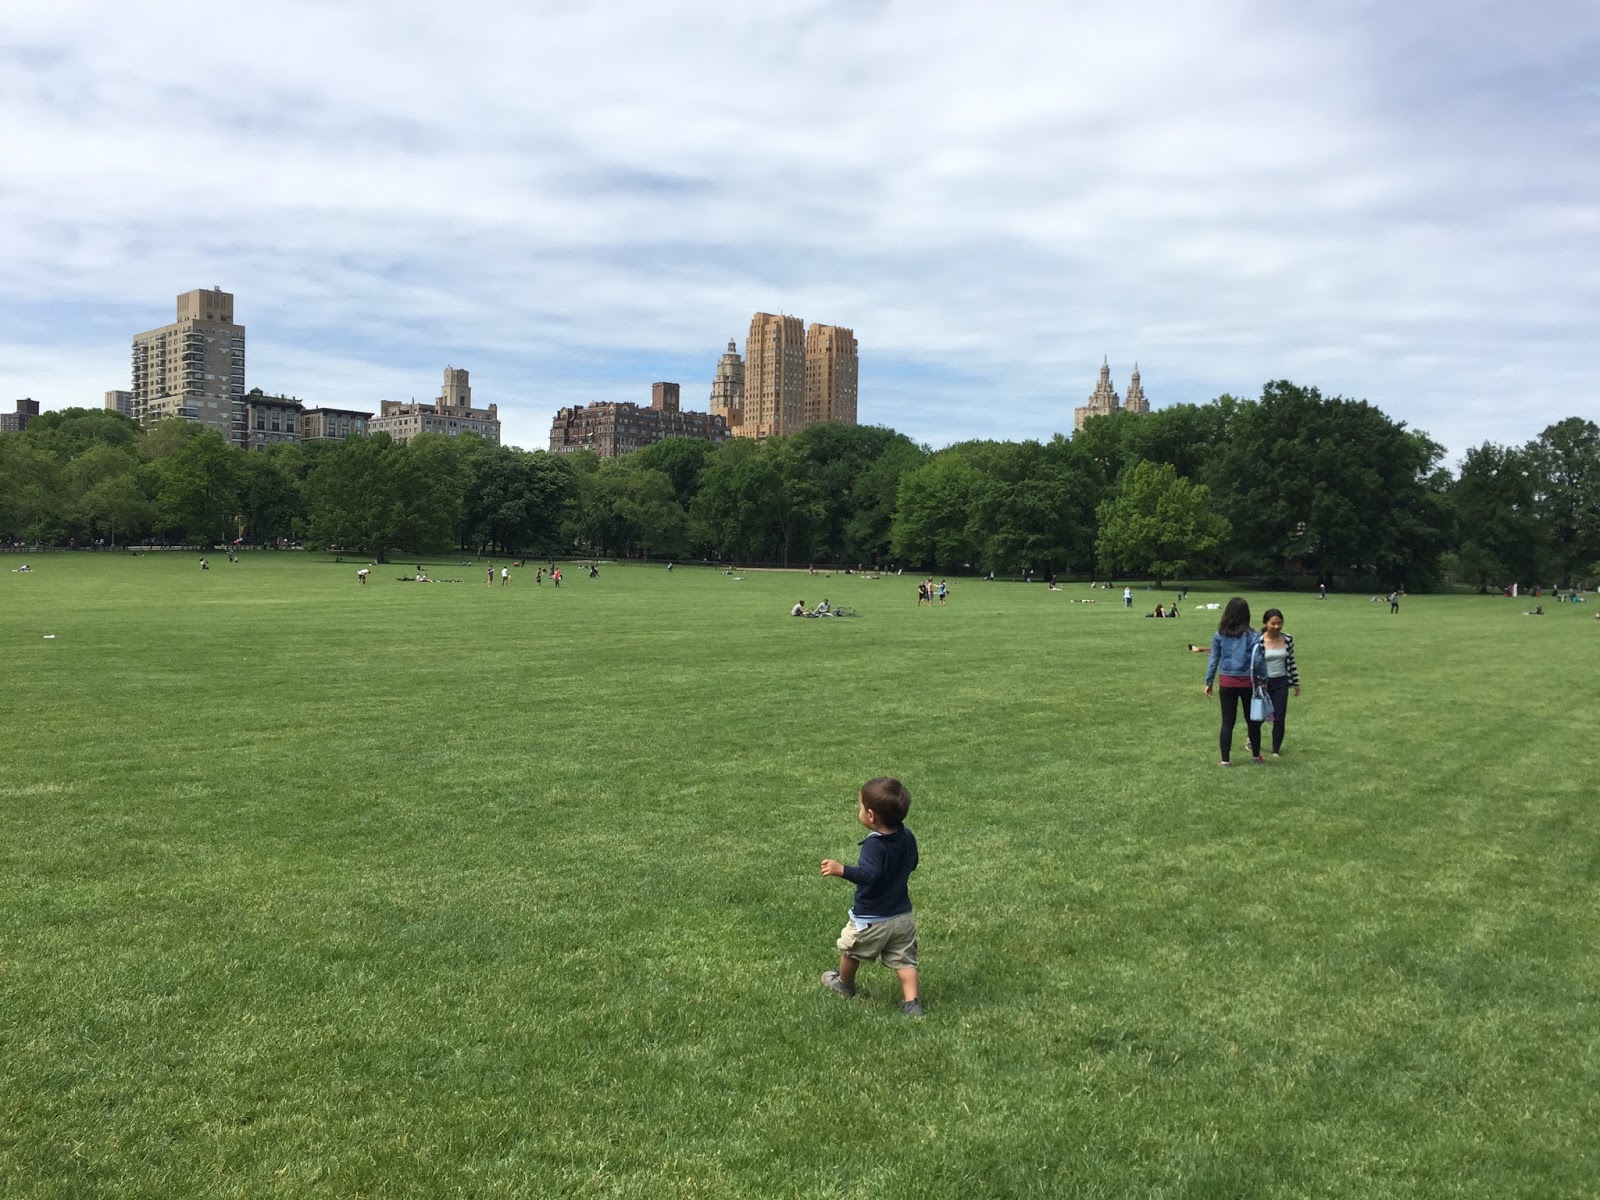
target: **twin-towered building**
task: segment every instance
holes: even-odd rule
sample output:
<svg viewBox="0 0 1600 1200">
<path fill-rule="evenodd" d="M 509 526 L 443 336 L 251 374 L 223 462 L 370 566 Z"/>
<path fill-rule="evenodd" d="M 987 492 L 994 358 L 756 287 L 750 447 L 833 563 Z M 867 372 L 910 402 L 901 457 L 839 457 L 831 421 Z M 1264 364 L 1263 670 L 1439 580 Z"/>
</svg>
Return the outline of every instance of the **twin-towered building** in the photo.
<svg viewBox="0 0 1600 1200">
<path fill-rule="evenodd" d="M 1111 383 L 1109 365 L 1103 360 L 1097 384 L 1086 405 L 1075 407 L 1074 412 L 1074 432 L 1083 429 L 1086 421 L 1095 417 L 1111 415 L 1118 412 L 1146 414 L 1150 411 L 1149 403 L 1142 388 L 1139 371 L 1136 363 L 1133 371 L 1125 400 L 1120 398 Z"/>
<path fill-rule="evenodd" d="M 711 393 L 711 412 L 724 418 L 732 435 L 759 438 L 794 433 L 809 425 L 821 423 L 857 424 L 859 350 L 852 330 L 841 326 L 814 324 L 807 328 L 799 317 L 763 313 L 754 314 L 747 337 L 745 359 L 741 362 L 732 339 L 719 362 Z"/>
</svg>

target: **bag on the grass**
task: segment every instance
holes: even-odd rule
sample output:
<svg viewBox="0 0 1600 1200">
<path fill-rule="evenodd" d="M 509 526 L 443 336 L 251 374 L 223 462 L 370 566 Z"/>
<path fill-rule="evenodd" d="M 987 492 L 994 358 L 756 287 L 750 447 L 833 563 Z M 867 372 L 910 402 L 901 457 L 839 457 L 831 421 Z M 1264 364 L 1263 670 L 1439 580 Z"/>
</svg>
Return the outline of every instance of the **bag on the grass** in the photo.
<svg viewBox="0 0 1600 1200">
<path fill-rule="evenodd" d="M 1265 687 L 1259 687 L 1254 690 L 1250 701 L 1249 712 L 1249 720 L 1258 723 L 1274 720 L 1274 708 L 1270 697 Z"/>
</svg>

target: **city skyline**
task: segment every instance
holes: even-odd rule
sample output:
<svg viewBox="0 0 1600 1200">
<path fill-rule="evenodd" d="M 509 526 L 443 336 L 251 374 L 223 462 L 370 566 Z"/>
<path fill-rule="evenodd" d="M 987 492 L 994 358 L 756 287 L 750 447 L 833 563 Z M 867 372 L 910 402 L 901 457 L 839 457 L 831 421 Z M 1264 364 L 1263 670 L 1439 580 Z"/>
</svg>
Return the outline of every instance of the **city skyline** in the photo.
<svg viewBox="0 0 1600 1200">
<path fill-rule="evenodd" d="M 12 133 L 0 236 L 0 399 L 96 407 L 106 390 L 127 388 L 130 337 L 171 322 L 171 296 L 216 283 L 235 295 L 249 338 L 248 387 L 376 413 L 383 401 L 428 400 L 441 362 L 467 363 L 482 396 L 498 403 L 506 444 L 540 447 L 558 407 L 633 400 L 652 380 L 677 380 L 699 408 L 728 339 L 741 340 L 751 311 L 815 314 L 863 335 L 859 418 L 929 443 L 1066 434 L 1104 356 L 1122 381 L 1136 360 L 1156 406 L 1256 394 L 1274 377 L 1368 401 L 1460 454 L 1483 440 L 1520 444 L 1563 416 L 1600 416 L 1600 355 L 1592 330 L 1600 239 L 1600 94 L 1589 69 L 1600 46 L 1600 11 L 1581 3 L 1535 3 L 1512 12 L 1450 5 L 1157 3 L 1136 10 L 1023 3 L 995 14 L 950 3 L 835 5 L 793 0 L 764 11 L 716 3 L 618 21 L 601 10 L 475 2 L 471 21 L 437 11 L 281 4 L 193 19 L 189 9 L 77 1 L 9 13 L 0 116 Z"/>
</svg>

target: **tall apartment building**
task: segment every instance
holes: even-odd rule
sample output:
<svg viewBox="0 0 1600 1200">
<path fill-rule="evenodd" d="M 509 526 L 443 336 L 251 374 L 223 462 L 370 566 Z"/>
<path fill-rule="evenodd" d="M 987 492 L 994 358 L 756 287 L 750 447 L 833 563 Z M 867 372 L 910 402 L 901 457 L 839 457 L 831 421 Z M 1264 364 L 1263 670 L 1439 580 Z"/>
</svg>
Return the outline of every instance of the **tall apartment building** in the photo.
<svg viewBox="0 0 1600 1200">
<path fill-rule="evenodd" d="M 730 338 L 726 352 L 719 359 L 711 390 L 709 411 L 712 415 L 722 417 L 730 431 L 737 431 L 743 420 L 745 368 L 744 363 L 737 350 L 735 341 Z"/>
<path fill-rule="evenodd" d="M 856 339 L 851 329 L 831 325 L 811 324 L 806 331 L 804 424 L 835 423 L 855 425 L 857 418 L 858 355 Z"/>
<path fill-rule="evenodd" d="M 399 443 L 425 432 L 435 432 L 450 436 L 474 433 L 497 447 L 501 442 L 501 426 L 497 414 L 497 405 L 491 404 L 485 409 L 473 409 L 468 370 L 446 366 L 442 394 L 432 403 L 381 401 L 379 415 L 368 422 L 369 433 L 386 432 Z"/>
<path fill-rule="evenodd" d="M 234 445 L 245 445 L 245 328 L 233 322 L 234 297 L 218 288 L 193 290 L 177 297 L 175 323 L 135 335 L 132 345 L 132 415 L 144 425 L 169 417 L 196 421 L 219 432 Z"/>
<path fill-rule="evenodd" d="M 762 438 L 796 432 L 804 425 L 805 385 L 805 350 L 803 321 L 797 317 L 757 312 L 752 319 L 745 350 L 745 391 L 743 417 L 739 430 L 741 436 Z"/>
<path fill-rule="evenodd" d="M 1074 412 L 1074 431 L 1081 430 L 1089 419 L 1124 411 L 1139 414 L 1146 414 L 1150 411 L 1148 400 L 1144 393 L 1136 363 L 1130 382 L 1126 403 L 1121 399 L 1111 383 L 1108 363 L 1103 360 L 1097 384 L 1086 405 L 1075 407 Z"/>
<path fill-rule="evenodd" d="M 40 414 L 40 403 L 30 398 L 23 398 L 16 401 L 15 412 L 0 414 L 0 432 L 20 432 L 26 429 L 28 424 Z"/>
<path fill-rule="evenodd" d="M 133 405 L 133 392 L 126 390 L 109 390 L 104 393 L 104 406 L 106 410 L 118 412 L 130 417 L 134 416 Z"/>
<path fill-rule="evenodd" d="M 552 452 L 567 453 L 586 448 L 601 458 L 612 458 L 673 437 L 692 437 L 719 443 L 727 439 L 729 428 L 723 415 L 683 411 L 680 407 L 680 385 L 672 382 L 654 382 L 649 409 L 627 402 L 600 403 L 561 408 L 553 419 L 549 447 Z"/>
</svg>

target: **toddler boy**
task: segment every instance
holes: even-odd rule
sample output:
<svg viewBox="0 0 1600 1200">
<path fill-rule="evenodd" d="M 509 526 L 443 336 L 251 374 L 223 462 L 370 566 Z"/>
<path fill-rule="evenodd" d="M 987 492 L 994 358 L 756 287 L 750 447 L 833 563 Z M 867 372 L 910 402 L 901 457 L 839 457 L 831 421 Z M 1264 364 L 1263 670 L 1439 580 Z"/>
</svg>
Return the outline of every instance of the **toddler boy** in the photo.
<svg viewBox="0 0 1600 1200">
<path fill-rule="evenodd" d="M 861 852 L 856 866 L 846 866 L 830 858 L 821 862 L 821 875 L 841 877 L 857 885 L 848 920 L 836 943 L 841 955 L 838 969 L 823 973 L 822 985 L 847 998 L 855 996 L 855 978 L 860 962 L 879 960 L 897 973 L 903 995 L 902 1011 L 906 1016 L 922 1017 L 919 993 L 916 931 L 908 889 L 908 877 L 918 864 L 917 842 L 911 830 L 903 825 L 912 799 L 903 784 L 896 778 L 880 777 L 867 781 L 858 795 L 858 820 L 872 832 L 859 843 Z"/>
</svg>

